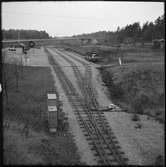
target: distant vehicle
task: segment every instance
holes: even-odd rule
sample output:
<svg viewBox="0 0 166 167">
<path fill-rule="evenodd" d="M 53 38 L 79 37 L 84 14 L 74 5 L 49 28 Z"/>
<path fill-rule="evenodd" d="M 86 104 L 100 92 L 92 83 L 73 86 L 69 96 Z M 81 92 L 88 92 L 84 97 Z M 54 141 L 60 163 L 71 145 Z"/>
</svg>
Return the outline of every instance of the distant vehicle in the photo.
<svg viewBox="0 0 166 167">
<path fill-rule="evenodd" d="M 19 43 L 19 45 L 18 46 L 22 48 L 22 52 L 25 54 L 27 54 L 28 49 L 29 51 L 29 46 L 28 46 L 23 43 Z"/>
<path fill-rule="evenodd" d="M 36 46 L 34 45 L 36 45 L 34 41 L 29 41 L 29 47 L 32 48 Z"/>
<path fill-rule="evenodd" d="M 89 61 L 96 62 L 100 60 L 100 58 L 98 54 L 94 52 L 92 53 L 88 53 L 86 57 L 84 58 Z"/>
<path fill-rule="evenodd" d="M 9 51 L 16 51 L 16 48 L 15 47 L 11 47 L 10 46 Z"/>
</svg>

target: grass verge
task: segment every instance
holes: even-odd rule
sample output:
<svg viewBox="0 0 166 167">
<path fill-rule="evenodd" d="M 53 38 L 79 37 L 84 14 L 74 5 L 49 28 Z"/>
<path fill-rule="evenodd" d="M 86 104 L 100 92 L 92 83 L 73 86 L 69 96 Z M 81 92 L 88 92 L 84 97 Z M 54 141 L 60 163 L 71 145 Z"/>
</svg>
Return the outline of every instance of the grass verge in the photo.
<svg viewBox="0 0 166 167">
<path fill-rule="evenodd" d="M 27 165 L 36 164 L 49 165 L 47 164 L 55 165 L 59 164 L 61 165 L 65 165 L 80 164 L 80 158 L 77 152 L 77 149 L 74 143 L 72 135 L 68 132 L 64 133 L 60 133 L 55 135 L 51 135 L 48 133 L 46 111 L 46 93 L 51 91 L 55 92 L 54 84 L 49 67 L 24 67 L 23 72 L 22 78 L 19 78 L 19 86 L 17 90 L 16 87 L 14 72 L 14 65 L 5 64 L 5 68 L 7 73 L 6 74 L 10 76 L 10 82 L 13 84 L 8 87 L 8 106 L 6 106 L 6 99 L 4 95 L 3 96 L 3 151 L 4 149 L 3 156 L 4 164 L 17 165 Z M 25 127 L 28 129 L 25 132 Z"/>
<path fill-rule="evenodd" d="M 163 57 L 163 53 L 159 52 L 143 52 L 138 55 L 138 51 L 129 51 L 124 54 L 124 60 L 127 60 L 121 66 L 117 65 L 110 67 L 100 67 L 100 71 L 103 81 L 108 88 L 110 95 L 111 100 L 116 104 L 120 105 L 124 109 L 127 111 L 139 114 L 146 114 L 154 117 L 161 122 L 165 122 L 164 118 L 165 112 L 165 107 L 164 100 L 165 102 L 164 83 L 164 68 Z M 129 62 L 132 58 L 133 62 Z"/>
</svg>

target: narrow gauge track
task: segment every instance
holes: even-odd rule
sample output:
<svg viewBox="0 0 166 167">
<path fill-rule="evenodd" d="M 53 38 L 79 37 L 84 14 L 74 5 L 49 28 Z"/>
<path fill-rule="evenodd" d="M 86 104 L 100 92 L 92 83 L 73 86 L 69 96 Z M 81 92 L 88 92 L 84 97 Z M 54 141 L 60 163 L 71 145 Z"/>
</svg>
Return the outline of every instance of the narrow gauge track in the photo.
<svg viewBox="0 0 166 167">
<path fill-rule="evenodd" d="M 96 137 L 93 133 L 95 129 L 89 123 L 88 125 L 88 120 L 84 119 L 84 117 L 81 112 L 80 110 L 80 106 L 82 106 L 84 112 L 85 110 L 86 112 L 85 104 L 84 106 L 83 101 L 80 97 L 76 91 L 74 87 L 70 81 L 66 76 L 65 74 L 57 62 L 48 51 L 47 49 L 46 52 L 48 54 L 48 58 L 50 63 L 53 67 L 60 81 L 65 92 L 65 93 L 69 99 L 70 103 L 71 102 L 74 112 L 77 112 L 77 115 L 81 123 L 81 124 L 85 129 L 87 133 L 91 140 L 95 150 L 99 156 L 101 160 L 101 164 L 109 165 L 111 163 L 107 160 L 109 159 L 104 155 L 104 152 L 102 152 L 102 146 L 96 138 Z M 79 107 L 78 103 L 79 101 L 80 105 Z M 74 102 L 73 100 L 74 98 Z"/>
<path fill-rule="evenodd" d="M 47 49 L 46 51 L 48 55 L 49 61 L 53 67 L 56 73 L 62 84 L 62 86 L 71 103 L 74 110 L 74 111 L 78 117 L 80 124 L 84 129 L 87 134 L 86 134 L 92 142 L 93 148 L 96 152 L 100 158 L 99 164 L 108 165 L 114 165 L 112 164 L 122 165 L 126 164 L 125 159 L 121 157 L 122 152 L 117 151 L 118 147 L 115 145 L 115 141 L 113 141 L 113 137 L 115 140 L 115 136 L 113 136 L 112 132 L 109 134 L 112 134 L 111 139 L 110 136 L 108 141 L 108 135 L 106 136 L 108 133 L 104 133 L 102 132 L 106 132 L 105 129 L 102 118 L 104 117 L 100 115 L 98 115 L 98 120 L 100 120 L 100 126 L 102 122 L 102 131 L 101 128 L 97 124 L 93 114 L 90 109 L 89 106 L 91 105 L 91 101 L 93 101 L 93 98 L 89 96 L 89 95 L 86 91 L 85 87 L 83 86 L 85 82 L 82 81 L 87 81 L 87 79 L 85 80 L 82 76 L 78 68 L 71 60 L 67 60 L 61 53 L 61 57 L 62 56 L 73 65 L 73 69 L 76 76 L 78 80 L 81 91 L 83 95 L 83 97 L 79 96 L 76 90 L 59 65 L 56 61 L 51 55 Z M 93 102 L 95 106 L 97 106 L 97 102 Z M 83 111 L 78 111 L 80 110 L 80 106 L 82 107 Z M 92 73 L 88 71 L 88 75 Z M 88 102 L 89 100 L 90 98 L 90 102 Z M 89 85 L 88 82 L 87 85 Z M 80 103 L 79 105 L 77 104 Z"/>
<path fill-rule="evenodd" d="M 114 161 L 119 162 L 119 164 L 126 164 L 126 163 L 128 159 L 121 156 L 124 154 L 121 150 L 120 152 L 120 147 L 117 145 L 118 143 L 114 134 L 110 128 L 104 116 L 103 112 L 99 111 L 98 112 L 99 105 L 94 93 L 95 90 L 94 89 L 92 83 L 92 73 L 91 68 L 88 64 L 81 60 L 74 57 L 75 60 L 78 61 L 85 66 L 85 76 L 83 77 L 80 71 L 74 62 L 70 59 L 65 56 L 58 50 L 57 50 L 60 55 L 67 61 L 71 64 L 72 67 L 76 77 L 78 81 L 78 84 L 81 90 L 83 97 L 84 95 L 86 105 L 88 109 L 88 113 L 94 114 L 91 120 L 92 121 L 93 121 L 95 128 L 98 128 L 98 132 L 103 140 L 104 144 L 105 142 L 106 147 L 109 151 L 110 154 L 113 155 L 114 159 Z M 91 107 L 96 111 L 92 113 L 91 108 Z M 71 56 L 69 55 L 65 54 L 68 56 Z"/>
</svg>

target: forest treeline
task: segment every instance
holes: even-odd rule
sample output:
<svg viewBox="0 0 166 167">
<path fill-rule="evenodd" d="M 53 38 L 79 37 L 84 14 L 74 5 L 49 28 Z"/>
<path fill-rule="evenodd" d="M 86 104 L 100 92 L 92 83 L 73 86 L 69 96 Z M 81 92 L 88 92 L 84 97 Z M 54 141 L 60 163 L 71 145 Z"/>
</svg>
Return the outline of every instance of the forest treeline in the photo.
<svg viewBox="0 0 166 167">
<path fill-rule="evenodd" d="M 9 39 L 19 39 L 17 38 L 22 39 L 46 39 L 50 38 L 49 34 L 45 31 L 29 30 L 23 30 L 11 29 L 7 30 L 3 29 L 2 32 L 2 36 L 4 40 Z"/>
<path fill-rule="evenodd" d="M 156 19 L 154 22 L 148 22 L 144 23 L 142 27 L 141 26 L 139 22 L 136 22 L 132 24 L 127 25 L 121 28 L 119 26 L 116 31 L 101 31 L 93 33 L 87 34 L 75 35 L 72 37 L 92 38 L 94 38 L 103 43 L 114 43 L 133 42 L 150 42 L 154 39 L 158 39 L 165 38 L 165 14 Z M 6 30 L 2 29 L 2 35 L 3 39 L 18 39 L 18 37 L 21 39 L 46 39 L 51 38 L 47 32 L 46 31 L 28 30 L 18 30 L 12 29 Z"/>
<path fill-rule="evenodd" d="M 126 25 L 127 26 L 120 28 L 119 26 L 116 31 L 113 32 L 109 31 L 100 31 L 95 33 L 87 34 L 76 35 L 72 37 L 80 37 L 95 38 L 105 43 L 116 42 L 114 43 L 131 42 L 150 42 L 154 39 L 158 39 L 165 38 L 165 14 L 156 19 L 154 22 L 148 22 L 144 23 L 142 27 L 141 26 L 139 22 L 136 22 L 132 24 Z"/>
</svg>

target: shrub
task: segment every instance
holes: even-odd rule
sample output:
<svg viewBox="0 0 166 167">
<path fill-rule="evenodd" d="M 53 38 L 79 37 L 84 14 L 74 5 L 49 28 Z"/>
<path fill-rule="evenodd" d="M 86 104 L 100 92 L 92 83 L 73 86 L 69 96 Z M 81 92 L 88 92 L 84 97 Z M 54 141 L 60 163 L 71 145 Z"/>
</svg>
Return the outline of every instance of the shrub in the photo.
<svg viewBox="0 0 166 167">
<path fill-rule="evenodd" d="M 143 114 L 143 103 L 141 103 L 141 100 L 137 99 L 136 101 L 135 99 L 132 105 L 134 109 L 135 112 L 139 114 Z"/>
<path fill-rule="evenodd" d="M 159 165 L 163 166 L 164 164 L 163 156 L 162 155 L 158 155 L 156 158 L 155 163 L 154 165 L 158 166 Z"/>
<path fill-rule="evenodd" d="M 139 114 L 138 116 L 135 112 L 132 116 L 132 121 L 139 121 L 140 119 Z"/>
<path fill-rule="evenodd" d="M 135 127 L 137 129 L 141 129 L 142 128 L 142 124 L 138 123 L 137 124 Z"/>
<path fill-rule="evenodd" d="M 162 113 L 162 111 L 158 110 L 155 112 L 156 117 L 160 116 Z"/>
<path fill-rule="evenodd" d="M 111 97 L 117 99 L 122 98 L 122 97 L 124 94 L 124 92 L 121 86 L 117 84 L 114 83 L 113 78 L 113 74 L 112 74 L 104 69 L 105 68 L 100 68 L 100 71 L 102 75 L 103 79 L 103 81 L 107 87 L 108 87 L 110 92 L 111 92 Z"/>
</svg>

